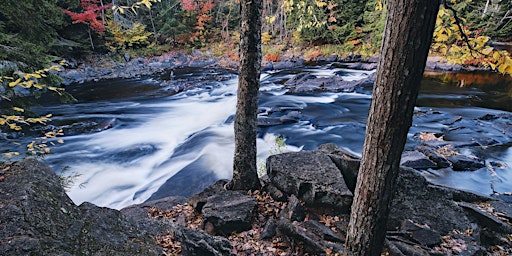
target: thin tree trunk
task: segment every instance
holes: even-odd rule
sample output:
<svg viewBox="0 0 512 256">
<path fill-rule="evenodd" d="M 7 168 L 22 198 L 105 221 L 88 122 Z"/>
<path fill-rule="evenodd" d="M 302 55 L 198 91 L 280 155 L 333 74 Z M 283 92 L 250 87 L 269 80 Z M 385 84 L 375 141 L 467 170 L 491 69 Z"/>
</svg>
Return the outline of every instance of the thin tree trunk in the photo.
<svg viewBox="0 0 512 256">
<path fill-rule="evenodd" d="M 234 122 L 235 138 L 235 149 L 233 171 L 233 177 L 227 187 L 234 190 L 250 190 L 257 189 L 261 186 L 257 175 L 256 160 L 257 115 L 259 83 L 261 63 L 261 41 L 262 11 L 263 4 L 261 0 L 240 0 L 241 17 L 240 22 L 240 54 L 239 77 L 237 103 L 237 108 Z"/>
<path fill-rule="evenodd" d="M 376 81 L 373 90 L 373 98 L 367 123 L 367 128 L 363 152 L 352 209 L 347 240 L 347 248 L 350 255 L 362 255 L 367 256 L 380 255 L 385 237 L 390 203 L 394 193 L 401 155 L 412 120 L 413 109 L 416 101 L 433 33 L 436 18 L 440 3 L 440 0 L 389 0 L 388 10 L 380 58 L 378 64 Z"/>
<path fill-rule="evenodd" d="M 88 27 L 88 33 L 91 46 L 92 50 L 94 51 L 95 49 L 92 36 L 91 30 L 89 24 Z"/>
</svg>

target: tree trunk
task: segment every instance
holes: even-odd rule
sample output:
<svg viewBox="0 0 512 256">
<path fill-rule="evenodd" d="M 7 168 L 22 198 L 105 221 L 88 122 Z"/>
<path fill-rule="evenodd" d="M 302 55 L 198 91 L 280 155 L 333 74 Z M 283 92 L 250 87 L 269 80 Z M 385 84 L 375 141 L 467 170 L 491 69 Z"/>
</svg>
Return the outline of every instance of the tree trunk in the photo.
<svg viewBox="0 0 512 256">
<path fill-rule="evenodd" d="M 405 144 L 408 130 L 411 125 L 413 111 L 432 38 L 436 17 L 440 4 L 440 0 L 390 0 L 388 4 L 388 11 L 375 84 L 373 90 L 373 98 L 370 109 L 362 157 L 347 237 L 347 248 L 350 255 L 380 255 L 385 237 L 390 203 L 394 193 L 401 155 Z"/>
<path fill-rule="evenodd" d="M 262 0 L 240 0 L 241 17 L 240 26 L 240 54 L 239 77 L 237 107 L 234 123 L 235 137 L 235 149 L 233 171 L 233 177 L 227 188 L 235 190 L 250 190 L 257 189 L 261 186 L 257 175 L 256 156 L 257 120 L 258 99 L 261 59 L 261 43 L 262 9 L 263 5 Z"/>
</svg>

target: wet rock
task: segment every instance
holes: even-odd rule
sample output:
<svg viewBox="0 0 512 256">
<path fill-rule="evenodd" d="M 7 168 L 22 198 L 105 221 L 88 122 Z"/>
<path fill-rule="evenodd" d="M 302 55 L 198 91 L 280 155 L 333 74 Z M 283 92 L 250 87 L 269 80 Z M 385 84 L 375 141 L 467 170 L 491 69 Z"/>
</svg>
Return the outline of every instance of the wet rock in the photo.
<svg viewBox="0 0 512 256">
<path fill-rule="evenodd" d="M 451 163 L 442 155 L 436 152 L 433 148 L 425 146 L 419 146 L 415 148 L 416 150 L 422 153 L 426 156 L 431 160 L 437 164 L 437 167 L 442 168 L 446 168 L 451 166 Z"/>
<path fill-rule="evenodd" d="M 479 120 L 483 120 L 488 121 L 494 120 L 499 118 L 498 116 L 491 114 L 485 114 L 485 115 L 478 118 Z"/>
<path fill-rule="evenodd" d="M 477 137 L 472 139 L 479 145 L 483 147 L 492 146 L 496 145 L 501 144 L 501 143 L 494 139 L 489 137 Z"/>
<path fill-rule="evenodd" d="M 223 191 L 207 198 L 207 201 L 202 210 L 204 220 L 203 227 L 210 223 L 212 226 L 215 233 L 228 235 L 234 232 L 239 232 L 247 230 L 251 228 L 251 221 L 255 214 L 256 200 L 252 197 L 244 193 L 237 191 Z"/>
<path fill-rule="evenodd" d="M 317 78 L 316 76 L 308 72 L 304 72 L 296 75 L 287 81 L 286 81 L 284 85 L 286 86 L 290 86 L 300 84 L 302 84 L 309 80 L 312 80 Z"/>
<path fill-rule="evenodd" d="M 443 122 L 442 123 L 446 125 L 453 125 L 453 124 L 462 120 L 462 117 L 460 116 L 454 116 Z"/>
<path fill-rule="evenodd" d="M 430 247 L 438 245 L 442 242 L 441 235 L 437 232 L 432 230 L 426 226 L 422 226 L 410 220 L 406 220 L 402 223 L 401 230 L 409 234 L 409 238 L 418 243 L 424 246 L 428 246 Z"/>
<path fill-rule="evenodd" d="M 213 236 L 209 235 L 202 230 L 188 229 L 181 229 L 174 232 L 176 240 L 180 242 L 182 247 L 182 254 L 186 256 L 220 256 L 233 255 L 233 248 L 230 242 L 226 238 L 218 236 Z"/>
<path fill-rule="evenodd" d="M 267 160 L 266 164 L 267 168 L 267 173 L 273 185 L 288 195 L 294 194 L 308 205 L 320 205 L 337 208 L 347 211 L 350 207 L 353 195 L 346 185 L 340 171 L 327 155 L 318 152 L 303 151 L 299 152 L 292 152 L 270 156 Z"/>
<path fill-rule="evenodd" d="M 455 154 L 457 155 L 452 155 L 447 157 L 448 161 L 450 161 L 454 170 L 464 171 L 465 170 L 477 170 L 486 166 L 478 159 L 459 154 Z"/>
<path fill-rule="evenodd" d="M 86 202 L 78 207 L 70 200 L 59 183 L 59 179 L 49 167 L 33 159 L 27 159 L 12 165 L 9 171 L 5 172 L 4 179 L 0 184 L 0 240 L 5 242 L 0 243 L 0 255 L 157 255 L 161 254 L 161 248 L 155 244 L 154 236 L 141 225 L 124 216 L 121 212 L 111 209 L 98 207 Z"/>
<path fill-rule="evenodd" d="M 402 155 L 400 165 L 419 170 L 425 170 L 431 168 L 436 168 L 437 164 L 432 161 L 424 154 L 420 152 L 416 151 L 405 151 Z"/>
</svg>

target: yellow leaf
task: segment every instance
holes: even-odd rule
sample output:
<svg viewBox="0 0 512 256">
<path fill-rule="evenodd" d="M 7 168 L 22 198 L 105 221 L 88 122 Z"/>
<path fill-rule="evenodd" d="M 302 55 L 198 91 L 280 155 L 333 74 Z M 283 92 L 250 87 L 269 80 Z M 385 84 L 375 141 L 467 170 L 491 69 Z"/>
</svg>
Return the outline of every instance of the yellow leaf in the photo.
<svg viewBox="0 0 512 256">
<path fill-rule="evenodd" d="M 508 70 L 509 65 L 505 64 L 501 64 L 503 65 L 499 65 L 498 68 L 498 72 L 502 73 L 502 74 L 506 73 L 507 68 Z"/>
<path fill-rule="evenodd" d="M 56 141 L 61 144 L 65 142 L 64 141 L 63 139 L 60 139 Z"/>
<path fill-rule="evenodd" d="M 491 47 L 488 47 L 484 48 L 481 52 L 483 53 L 481 54 L 488 55 L 493 51 L 493 48 Z"/>
<path fill-rule="evenodd" d="M 17 107 L 13 107 L 13 110 L 18 112 L 22 112 L 23 114 L 24 110 L 25 109 Z"/>
<path fill-rule="evenodd" d="M 18 78 L 18 79 L 14 81 L 9 83 L 9 87 L 13 87 L 17 85 L 21 82 L 21 78 Z"/>
</svg>

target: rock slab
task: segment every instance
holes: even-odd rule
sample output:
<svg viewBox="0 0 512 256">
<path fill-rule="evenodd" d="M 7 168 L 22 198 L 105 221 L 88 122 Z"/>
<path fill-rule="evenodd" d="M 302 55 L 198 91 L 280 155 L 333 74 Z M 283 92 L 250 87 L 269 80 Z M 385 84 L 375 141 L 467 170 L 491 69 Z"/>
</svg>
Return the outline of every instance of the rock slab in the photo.
<svg viewBox="0 0 512 256">
<path fill-rule="evenodd" d="M 302 151 L 300 152 L 292 152 L 270 156 L 267 160 L 267 174 L 270 179 L 272 184 L 288 195 L 295 195 L 307 205 L 312 206 L 318 205 L 338 208 L 347 212 L 351 205 L 353 194 L 348 188 L 340 171 L 327 155 L 318 152 L 308 151 Z"/>
</svg>

